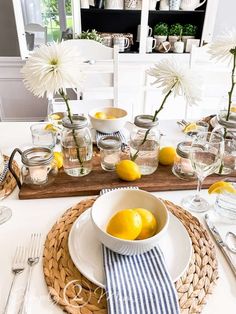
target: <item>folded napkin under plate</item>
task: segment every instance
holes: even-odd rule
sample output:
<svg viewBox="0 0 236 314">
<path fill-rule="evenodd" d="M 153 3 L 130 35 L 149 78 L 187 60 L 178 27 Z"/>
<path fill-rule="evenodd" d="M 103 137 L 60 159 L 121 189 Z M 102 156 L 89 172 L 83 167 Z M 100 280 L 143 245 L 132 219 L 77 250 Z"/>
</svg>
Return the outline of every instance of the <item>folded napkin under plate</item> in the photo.
<svg viewBox="0 0 236 314">
<path fill-rule="evenodd" d="M 159 247 L 157 246 L 153 249 L 143 254 L 130 256 L 122 255 L 118 254 L 103 246 L 103 256 L 106 280 L 106 285 L 109 314 L 176 314 L 180 313 L 177 294 L 174 286 L 166 267 L 164 257 Z M 107 189 L 100 192 L 103 194 L 111 190 Z"/>
</svg>

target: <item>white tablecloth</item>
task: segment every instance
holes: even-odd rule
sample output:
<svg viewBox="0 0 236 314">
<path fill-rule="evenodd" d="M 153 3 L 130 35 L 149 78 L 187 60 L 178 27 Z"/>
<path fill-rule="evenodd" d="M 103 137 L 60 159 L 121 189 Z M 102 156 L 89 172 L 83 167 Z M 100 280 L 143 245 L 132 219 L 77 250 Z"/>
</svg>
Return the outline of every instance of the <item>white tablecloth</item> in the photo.
<svg viewBox="0 0 236 314">
<path fill-rule="evenodd" d="M 0 304 L 0 312 L 3 308 L 12 278 L 11 269 L 12 259 L 17 245 L 28 243 L 31 232 L 41 232 L 45 237 L 57 219 L 71 206 L 83 199 L 82 197 L 73 197 L 52 199 L 32 200 L 18 200 L 18 188 L 11 195 L 0 203 L 0 205 L 5 205 L 10 207 L 13 212 L 12 218 L 4 224 L 0 225 L 0 250 L 1 254 L 0 281 L 0 289 L 1 293 Z M 233 275 L 221 252 L 217 248 L 217 257 L 219 264 L 219 270 L 220 278 L 204 309 L 203 314 L 236 314 L 236 279 Z M 54 305 L 50 299 L 44 279 L 42 268 L 42 258 L 39 264 L 35 266 L 32 279 L 31 294 L 29 302 L 29 314 L 58 314 L 63 312 L 58 306 Z M 31 145 L 30 124 L 25 122 L 13 123 L 0 122 L 0 148 L 4 154 L 9 155 L 15 147 L 23 148 Z M 174 121 L 162 121 L 160 126 L 162 131 L 165 135 L 162 142 L 163 145 L 170 144 L 176 144 L 181 136 L 181 132 Z M 24 287 L 26 270 L 23 275 L 17 280 L 14 291 L 14 296 L 9 313 L 15 313 L 16 303 L 19 302 L 19 296 Z M 153 194 L 179 204 L 183 196 L 193 193 L 192 191 L 180 191 L 178 192 L 159 192 Z M 219 221 L 218 226 L 223 236 L 227 230 L 232 230 L 236 233 L 236 225 L 225 225 Z M 205 190 L 201 193 L 213 204 L 215 199 L 212 195 L 210 198 Z M 196 215 L 201 219 L 201 215 Z"/>
</svg>

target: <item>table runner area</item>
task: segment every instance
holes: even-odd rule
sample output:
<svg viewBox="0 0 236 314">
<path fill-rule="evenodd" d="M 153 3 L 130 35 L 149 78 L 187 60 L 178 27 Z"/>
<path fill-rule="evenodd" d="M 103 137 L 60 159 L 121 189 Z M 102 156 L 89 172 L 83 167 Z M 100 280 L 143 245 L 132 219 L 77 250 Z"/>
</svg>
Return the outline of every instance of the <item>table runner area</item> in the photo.
<svg viewBox="0 0 236 314">
<path fill-rule="evenodd" d="M 43 269 L 47 286 L 52 300 L 65 311 L 72 314 L 107 314 L 107 308 L 105 291 L 92 283 L 80 273 L 74 265 L 70 257 L 68 249 L 68 238 L 70 230 L 75 220 L 87 209 L 91 207 L 95 199 L 91 198 L 79 203 L 67 210 L 63 215 L 54 225 L 47 236 L 45 244 L 43 262 Z M 192 241 L 193 253 L 191 261 L 187 271 L 175 284 L 178 294 L 179 302 L 182 314 L 200 313 L 207 301 L 207 297 L 211 294 L 218 278 L 218 269 L 215 250 L 214 246 L 205 228 L 199 221 L 199 220 L 180 207 L 168 201 L 164 200 L 168 210 L 174 214 L 184 225 Z"/>
</svg>

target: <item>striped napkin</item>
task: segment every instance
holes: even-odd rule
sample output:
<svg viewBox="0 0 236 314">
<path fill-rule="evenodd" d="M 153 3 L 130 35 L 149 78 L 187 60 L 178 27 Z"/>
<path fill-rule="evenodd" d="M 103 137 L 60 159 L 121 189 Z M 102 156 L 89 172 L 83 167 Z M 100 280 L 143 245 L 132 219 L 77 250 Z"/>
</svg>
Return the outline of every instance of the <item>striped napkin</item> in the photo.
<svg viewBox="0 0 236 314">
<path fill-rule="evenodd" d="M 8 171 L 8 162 L 5 162 L 3 170 L 0 174 L 0 184 L 2 184 L 5 178 Z"/>
<path fill-rule="evenodd" d="M 180 313 L 177 295 L 174 285 L 167 270 L 163 254 L 158 246 L 147 252 L 139 255 L 127 256 L 118 254 L 103 246 L 103 255 L 106 279 L 106 288 L 108 296 L 108 306 L 109 314 L 178 314 Z M 108 188 L 106 191 L 101 191 L 100 195 L 108 192 Z"/>
</svg>

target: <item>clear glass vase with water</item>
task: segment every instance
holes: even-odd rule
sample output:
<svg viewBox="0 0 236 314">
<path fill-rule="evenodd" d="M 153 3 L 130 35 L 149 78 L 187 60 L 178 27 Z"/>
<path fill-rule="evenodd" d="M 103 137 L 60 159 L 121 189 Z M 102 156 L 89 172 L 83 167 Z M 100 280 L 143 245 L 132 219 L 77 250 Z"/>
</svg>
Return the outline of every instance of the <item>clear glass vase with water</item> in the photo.
<svg viewBox="0 0 236 314">
<path fill-rule="evenodd" d="M 90 131 L 88 127 L 88 122 L 86 117 L 77 115 L 72 116 L 72 123 L 68 118 L 64 118 L 62 122 L 64 129 L 63 127 L 61 142 L 63 158 L 63 164 L 64 170 L 68 175 L 77 177 L 86 175 L 90 173 L 92 169 L 92 161 L 93 151 L 92 140 Z"/>
<path fill-rule="evenodd" d="M 153 116 L 149 115 L 140 115 L 135 117 L 134 127 L 131 133 L 130 140 L 130 153 L 132 157 L 136 155 L 135 162 L 139 167 L 142 175 L 149 175 L 155 172 L 158 166 L 158 158 L 160 146 L 160 135 L 159 131 L 157 127 L 158 125 L 158 121 L 153 121 Z"/>
</svg>

